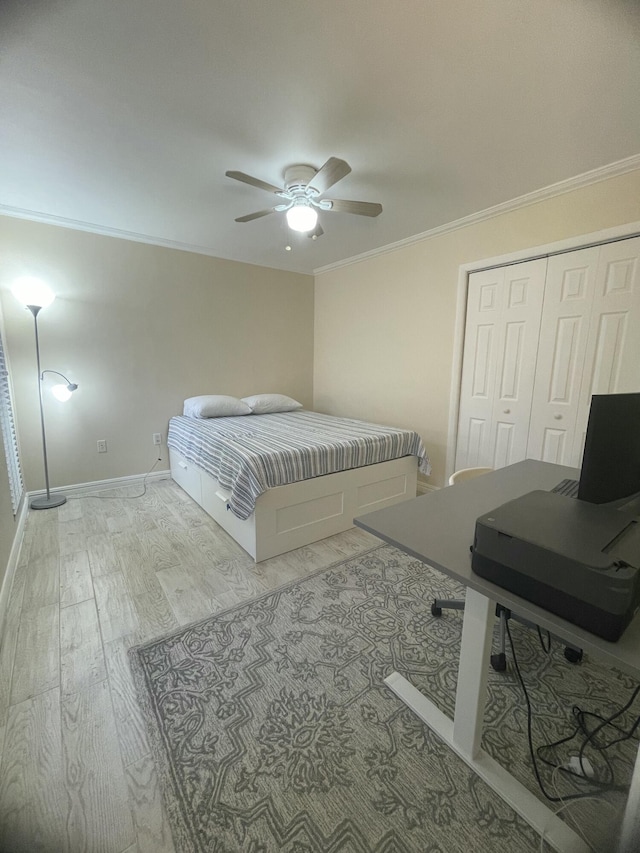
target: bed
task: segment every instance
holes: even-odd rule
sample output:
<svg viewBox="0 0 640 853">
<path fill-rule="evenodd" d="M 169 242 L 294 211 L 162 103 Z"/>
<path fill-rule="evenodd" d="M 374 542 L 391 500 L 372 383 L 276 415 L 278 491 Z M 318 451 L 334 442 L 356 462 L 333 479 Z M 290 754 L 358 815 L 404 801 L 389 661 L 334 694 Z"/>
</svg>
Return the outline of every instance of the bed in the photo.
<svg viewBox="0 0 640 853">
<path fill-rule="evenodd" d="M 344 418 L 338 418 L 302 409 L 296 411 L 213 418 L 175 417 L 170 420 L 167 440 L 172 478 L 258 562 L 351 528 L 355 516 L 415 497 L 418 469 L 428 475 L 431 467 L 421 439 L 416 432 Z"/>
</svg>

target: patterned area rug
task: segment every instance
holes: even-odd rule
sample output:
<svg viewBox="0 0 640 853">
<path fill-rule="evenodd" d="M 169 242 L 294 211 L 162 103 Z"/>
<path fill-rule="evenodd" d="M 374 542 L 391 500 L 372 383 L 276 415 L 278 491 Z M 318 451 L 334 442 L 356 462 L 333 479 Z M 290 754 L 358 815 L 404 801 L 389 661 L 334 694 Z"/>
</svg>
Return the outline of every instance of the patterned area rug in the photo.
<svg viewBox="0 0 640 853">
<path fill-rule="evenodd" d="M 514 853 L 539 850 L 540 838 L 386 688 L 382 681 L 391 671 L 398 670 L 452 716 L 462 616 L 451 610 L 439 619 L 431 617 L 430 600 L 435 596 L 458 597 L 463 591 L 440 574 L 389 546 L 382 546 L 130 651 L 131 665 L 150 734 L 176 847 L 182 853 L 369 853 Z M 573 730 L 572 705 L 608 714 L 626 702 L 634 686 L 632 680 L 586 659 L 579 666 L 567 663 L 559 646 L 545 655 L 536 633 L 511 623 L 519 661 L 535 707 L 535 744 L 556 740 Z M 526 738 L 526 705 L 511 666 L 505 674 L 491 671 L 485 749 L 537 793 Z M 627 783 L 636 745 L 624 743 L 611 760 L 618 780 Z"/>
</svg>

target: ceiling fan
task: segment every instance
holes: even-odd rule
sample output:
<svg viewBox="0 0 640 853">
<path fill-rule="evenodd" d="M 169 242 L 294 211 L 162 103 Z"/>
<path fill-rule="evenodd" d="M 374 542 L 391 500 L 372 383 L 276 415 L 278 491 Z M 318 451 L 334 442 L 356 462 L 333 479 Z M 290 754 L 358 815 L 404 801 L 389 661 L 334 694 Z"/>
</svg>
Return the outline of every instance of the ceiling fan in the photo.
<svg viewBox="0 0 640 853">
<path fill-rule="evenodd" d="M 288 224 L 291 229 L 316 237 L 324 233 L 318 222 L 318 210 L 330 211 L 375 217 L 382 213 L 382 205 L 378 203 L 321 198 L 328 189 L 351 172 L 351 167 L 342 159 L 331 156 L 319 170 L 304 164 L 298 164 L 288 167 L 284 173 L 284 189 L 237 171 L 226 171 L 226 176 L 273 193 L 284 199 L 283 203 L 251 214 L 236 218 L 235 222 L 247 222 L 275 212 L 285 212 Z"/>
</svg>

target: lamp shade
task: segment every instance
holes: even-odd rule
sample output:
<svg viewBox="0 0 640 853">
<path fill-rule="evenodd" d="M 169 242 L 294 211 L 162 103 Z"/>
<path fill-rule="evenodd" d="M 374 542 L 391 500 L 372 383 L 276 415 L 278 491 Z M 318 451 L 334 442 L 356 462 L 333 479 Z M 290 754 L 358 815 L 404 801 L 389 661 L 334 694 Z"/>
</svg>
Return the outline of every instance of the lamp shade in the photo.
<svg viewBox="0 0 640 853">
<path fill-rule="evenodd" d="M 44 308 L 51 304 L 56 296 L 46 283 L 40 279 L 29 276 L 24 276 L 15 280 L 12 287 L 12 293 L 23 305 Z"/>
<path fill-rule="evenodd" d="M 312 230 L 316 226 L 318 218 L 317 211 L 312 207 L 306 204 L 294 204 L 286 213 L 287 223 L 291 229 L 300 232 L 307 232 Z"/>
<path fill-rule="evenodd" d="M 51 392 L 55 398 L 61 402 L 65 402 L 69 400 L 72 394 L 72 389 L 67 385 L 62 384 L 58 384 L 51 387 Z"/>
</svg>

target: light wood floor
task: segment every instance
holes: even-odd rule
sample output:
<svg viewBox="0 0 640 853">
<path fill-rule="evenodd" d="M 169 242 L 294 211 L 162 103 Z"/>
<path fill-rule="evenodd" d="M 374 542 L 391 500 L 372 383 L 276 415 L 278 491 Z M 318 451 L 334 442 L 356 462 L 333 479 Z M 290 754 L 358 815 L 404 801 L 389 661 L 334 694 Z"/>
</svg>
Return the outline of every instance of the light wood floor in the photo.
<svg viewBox="0 0 640 853">
<path fill-rule="evenodd" d="M 132 500 L 142 487 L 100 493 L 103 497 L 76 497 L 57 509 L 30 512 L 10 600 L 0 656 L 0 852 L 5 853 L 86 853 L 167 853 L 174 849 L 162 806 L 155 771 L 128 668 L 126 649 L 379 544 L 377 539 L 355 529 L 256 565 L 249 556 L 170 480 L 149 483 L 145 496 Z"/>
</svg>

